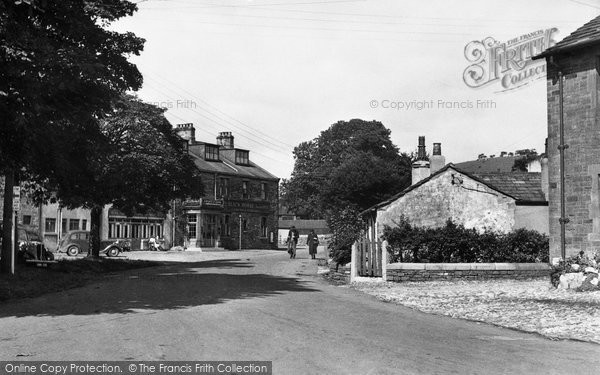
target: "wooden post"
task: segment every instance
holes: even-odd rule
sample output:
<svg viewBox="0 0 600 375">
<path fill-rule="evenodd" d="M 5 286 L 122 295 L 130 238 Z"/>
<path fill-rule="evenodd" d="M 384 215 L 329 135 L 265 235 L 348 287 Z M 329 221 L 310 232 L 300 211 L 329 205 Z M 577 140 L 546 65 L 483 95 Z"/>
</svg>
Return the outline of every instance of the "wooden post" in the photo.
<svg viewBox="0 0 600 375">
<path fill-rule="evenodd" d="M 382 255 L 381 260 L 381 264 L 382 268 L 381 273 L 383 280 L 383 281 L 387 281 L 387 272 L 388 254 L 387 249 L 388 245 L 388 241 L 384 240 L 381 245 L 382 246 L 381 253 Z"/>
<path fill-rule="evenodd" d="M 351 263 L 350 278 L 350 282 L 353 282 L 358 275 L 359 251 L 359 246 L 358 241 L 352 245 L 351 256 Z"/>
</svg>

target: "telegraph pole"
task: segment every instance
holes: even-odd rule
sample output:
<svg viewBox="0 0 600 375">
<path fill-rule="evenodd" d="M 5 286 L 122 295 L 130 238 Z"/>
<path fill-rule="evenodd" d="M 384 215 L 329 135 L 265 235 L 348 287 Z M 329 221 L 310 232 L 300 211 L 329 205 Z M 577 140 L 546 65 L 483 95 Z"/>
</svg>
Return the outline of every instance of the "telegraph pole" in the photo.
<svg viewBox="0 0 600 375">
<path fill-rule="evenodd" d="M 239 250 L 241 250 L 242 246 L 242 216 L 240 213 L 239 218 Z"/>
</svg>

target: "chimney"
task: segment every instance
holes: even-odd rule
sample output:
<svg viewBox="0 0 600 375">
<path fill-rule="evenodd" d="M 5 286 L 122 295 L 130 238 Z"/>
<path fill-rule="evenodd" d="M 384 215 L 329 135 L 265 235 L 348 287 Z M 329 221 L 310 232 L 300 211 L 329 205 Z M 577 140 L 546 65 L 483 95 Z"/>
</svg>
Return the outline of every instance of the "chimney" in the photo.
<svg viewBox="0 0 600 375">
<path fill-rule="evenodd" d="M 544 156 L 543 156 L 540 161 L 541 167 L 541 189 L 544 194 L 546 201 L 548 201 L 549 195 L 549 184 L 548 163 L 548 158 Z"/>
<path fill-rule="evenodd" d="M 187 123 L 183 124 L 177 124 L 175 131 L 176 134 L 181 138 L 187 141 L 191 144 L 191 143 L 195 143 L 195 129 L 193 125 L 193 123 Z"/>
<path fill-rule="evenodd" d="M 223 149 L 234 149 L 234 137 L 231 132 L 220 132 L 218 137 L 217 138 L 217 144 Z"/>
<path fill-rule="evenodd" d="M 412 183 L 413 185 L 422 180 L 430 176 L 430 163 L 425 159 L 427 159 L 425 147 L 425 136 L 419 136 L 418 150 L 417 159 L 412 165 Z"/>
<path fill-rule="evenodd" d="M 445 158 L 442 154 L 441 149 L 441 143 L 434 143 L 433 146 L 433 154 L 431 158 L 430 159 L 430 173 L 432 174 L 444 167 L 446 163 Z"/>
</svg>

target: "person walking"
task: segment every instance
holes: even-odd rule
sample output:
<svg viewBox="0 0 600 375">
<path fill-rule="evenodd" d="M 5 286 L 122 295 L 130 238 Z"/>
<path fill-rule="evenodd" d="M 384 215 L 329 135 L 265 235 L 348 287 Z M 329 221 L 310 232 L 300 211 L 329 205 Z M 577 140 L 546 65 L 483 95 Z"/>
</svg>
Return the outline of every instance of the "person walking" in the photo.
<svg viewBox="0 0 600 375">
<path fill-rule="evenodd" d="M 291 226 L 289 231 L 288 234 L 288 247 L 290 255 L 290 259 L 295 259 L 296 255 L 296 249 L 298 241 L 299 235 L 299 233 L 295 226 Z"/>
<path fill-rule="evenodd" d="M 307 240 L 307 244 L 309 249 L 309 253 L 311 257 L 311 259 L 316 259 L 317 249 L 319 242 L 318 236 L 316 234 L 314 230 L 315 229 L 311 229 L 308 235 Z"/>
</svg>

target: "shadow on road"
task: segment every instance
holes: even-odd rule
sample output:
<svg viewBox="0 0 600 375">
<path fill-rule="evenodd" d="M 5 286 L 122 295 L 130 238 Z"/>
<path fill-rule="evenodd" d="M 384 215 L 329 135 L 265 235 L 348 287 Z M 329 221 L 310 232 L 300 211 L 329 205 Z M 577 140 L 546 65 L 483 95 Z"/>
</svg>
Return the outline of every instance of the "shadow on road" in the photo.
<svg viewBox="0 0 600 375">
<path fill-rule="evenodd" d="M 88 315 L 105 313 L 132 314 L 150 310 L 180 309 L 198 306 L 224 303 L 233 300 L 267 297 L 290 292 L 312 292 L 318 290 L 308 287 L 298 278 L 246 273 L 235 274 L 231 269 L 243 269 L 253 266 L 240 260 L 217 260 L 213 261 L 171 265 L 138 271 L 109 275 L 100 282 L 83 287 L 62 292 L 48 294 L 38 298 L 15 301 L 0 307 L 0 318 L 5 317 L 80 315 Z M 220 273 L 220 269 L 228 269 L 227 273 Z M 208 274 L 206 268 L 213 268 Z"/>
</svg>

